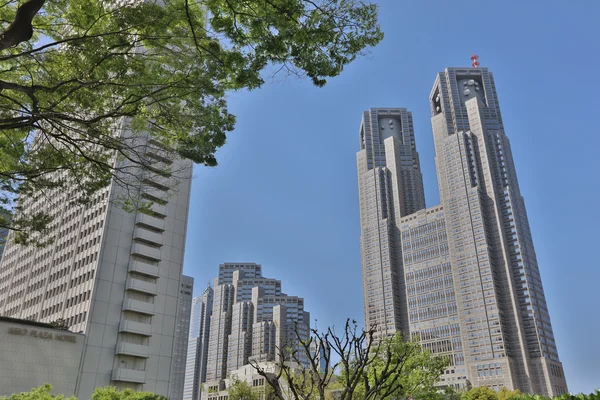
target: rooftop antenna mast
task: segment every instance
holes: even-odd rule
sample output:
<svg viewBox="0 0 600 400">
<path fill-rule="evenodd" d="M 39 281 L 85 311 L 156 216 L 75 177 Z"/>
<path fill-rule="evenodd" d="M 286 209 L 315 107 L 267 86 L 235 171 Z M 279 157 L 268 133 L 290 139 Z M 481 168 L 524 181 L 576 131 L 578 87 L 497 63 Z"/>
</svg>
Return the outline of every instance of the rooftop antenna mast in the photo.
<svg viewBox="0 0 600 400">
<path fill-rule="evenodd" d="M 480 57 L 476 54 L 473 54 L 470 58 L 472 62 L 472 64 L 471 64 L 473 68 L 478 68 L 480 64 L 478 60 L 479 58 Z"/>
</svg>

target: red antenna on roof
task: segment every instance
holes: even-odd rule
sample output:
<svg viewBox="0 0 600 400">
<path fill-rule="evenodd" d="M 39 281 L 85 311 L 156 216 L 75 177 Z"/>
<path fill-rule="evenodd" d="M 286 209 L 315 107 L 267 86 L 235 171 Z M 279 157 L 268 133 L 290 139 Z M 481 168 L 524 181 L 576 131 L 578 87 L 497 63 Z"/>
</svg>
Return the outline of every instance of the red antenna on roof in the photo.
<svg viewBox="0 0 600 400">
<path fill-rule="evenodd" d="M 480 57 L 476 54 L 473 54 L 470 58 L 472 61 L 472 67 L 475 68 L 479 67 L 480 64 L 478 60 L 479 58 Z"/>
</svg>

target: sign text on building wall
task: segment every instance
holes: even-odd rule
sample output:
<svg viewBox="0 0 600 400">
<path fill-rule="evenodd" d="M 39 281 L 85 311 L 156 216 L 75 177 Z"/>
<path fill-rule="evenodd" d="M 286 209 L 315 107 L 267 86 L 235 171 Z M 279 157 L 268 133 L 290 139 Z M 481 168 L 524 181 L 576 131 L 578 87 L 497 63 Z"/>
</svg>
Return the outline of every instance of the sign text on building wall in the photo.
<svg viewBox="0 0 600 400">
<path fill-rule="evenodd" d="M 40 331 L 32 329 L 28 329 L 16 327 L 9 327 L 8 332 L 10 334 L 17 335 L 34 337 L 42 339 L 51 339 L 55 340 L 68 342 L 75 343 L 77 342 L 77 337 L 73 335 L 64 334 L 60 334 L 47 331 Z"/>
</svg>

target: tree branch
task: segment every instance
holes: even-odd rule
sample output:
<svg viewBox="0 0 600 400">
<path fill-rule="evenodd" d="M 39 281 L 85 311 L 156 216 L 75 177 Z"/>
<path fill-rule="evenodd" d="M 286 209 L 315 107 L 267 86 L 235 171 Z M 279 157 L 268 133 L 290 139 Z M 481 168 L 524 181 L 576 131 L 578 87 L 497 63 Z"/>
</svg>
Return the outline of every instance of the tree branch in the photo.
<svg viewBox="0 0 600 400">
<path fill-rule="evenodd" d="M 5 31 L 0 34 L 0 51 L 17 45 L 22 42 L 30 40 L 33 35 L 33 29 L 32 20 L 44 4 L 45 0 L 28 0 L 17 9 L 16 15 L 14 20 Z"/>
</svg>

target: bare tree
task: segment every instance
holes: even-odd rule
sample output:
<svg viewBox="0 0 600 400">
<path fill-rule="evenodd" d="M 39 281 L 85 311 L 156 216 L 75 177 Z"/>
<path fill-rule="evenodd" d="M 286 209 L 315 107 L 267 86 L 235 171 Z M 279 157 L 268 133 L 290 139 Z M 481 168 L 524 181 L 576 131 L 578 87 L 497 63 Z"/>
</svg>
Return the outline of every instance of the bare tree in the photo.
<svg viewBox="0 0 600 400">
<path fill-rule="evenodd" d="M 279 349 L 279 356 L 274 373 L 267 371 L 261 363 L 251 362 L 257 373 L 264 377 L 266 382 L 271 389 L 271 397 L 281 400 L 353 400 L 392 399 L 410 395 L 415 396 L 430 394 L 436 391 L 435 384 L 446 366 L 446 360 L 440 357 L 435 357 L 425 351 L 415 342 L 404 342 L 400 336 L 382 340 L 379 344 L 374 341 L 375 327 L 367 330 L 359 330 L 356 321 L 347 320 L 342 333 L 338 335 L 333 327 L 322 333 L 313 328 L 311 340 L 303 341 L 297 333 L 298 350 Z"/>
</svg>

